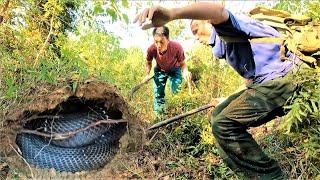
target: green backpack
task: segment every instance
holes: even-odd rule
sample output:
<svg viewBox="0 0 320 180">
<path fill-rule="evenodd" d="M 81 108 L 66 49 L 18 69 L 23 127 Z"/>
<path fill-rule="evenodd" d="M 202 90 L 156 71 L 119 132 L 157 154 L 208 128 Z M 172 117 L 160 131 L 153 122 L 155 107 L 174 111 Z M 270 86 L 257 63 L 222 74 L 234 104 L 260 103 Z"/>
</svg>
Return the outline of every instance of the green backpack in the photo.
<svg viewBox="0 0 320 180">
<path fill-rule="evenodd" d="M 250 16 L 255 19 L 259 20 L 268 25 L 274 28 L 284 36 L 280 38 L 255 38 L 248 41 L 253 42 L 277 42 L 282 44 L 281 51 L 281 60 L 285 60 L 287 59 L 284 54 L 286 48 L 298 56 L 302 60 L 312 67 L 320 66 L 320 25 L 312 21 L 312 18 L 305 16 L 301 15 L 297 16 L 291 14 L 285 11 L 271 9 L 260 7 L 256 7 L 249 12 Z"/>
</svg>

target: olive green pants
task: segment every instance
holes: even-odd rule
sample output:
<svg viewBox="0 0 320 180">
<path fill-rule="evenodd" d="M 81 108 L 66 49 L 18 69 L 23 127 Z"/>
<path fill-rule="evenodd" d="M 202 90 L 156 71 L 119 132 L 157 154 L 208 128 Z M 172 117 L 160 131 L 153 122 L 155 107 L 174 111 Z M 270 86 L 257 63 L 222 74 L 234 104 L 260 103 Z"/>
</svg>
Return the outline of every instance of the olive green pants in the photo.
<svg viewBox="0 0 320 180">
<path fill-rule="evenodd" d="M 289 78 L 279 78 L 259 84 L 252 85 L 247 89 L 232 95 L 222 103 L 216 107 L 211 116 L 212 130 L 217 142 L 221 157 L 228 166 L 235 171 L 241 171 L 251 177 L 253 176 L 258 179 L 283 179 L 283 174 L 277 162 L 265 154 L 257 143 L 247 131 L 248 127 L 255 127 L 263 124 L 273 119 L 277 116 L 283 115 L 282 107 L 293 93 L 296 87 Z"/>
</svg>

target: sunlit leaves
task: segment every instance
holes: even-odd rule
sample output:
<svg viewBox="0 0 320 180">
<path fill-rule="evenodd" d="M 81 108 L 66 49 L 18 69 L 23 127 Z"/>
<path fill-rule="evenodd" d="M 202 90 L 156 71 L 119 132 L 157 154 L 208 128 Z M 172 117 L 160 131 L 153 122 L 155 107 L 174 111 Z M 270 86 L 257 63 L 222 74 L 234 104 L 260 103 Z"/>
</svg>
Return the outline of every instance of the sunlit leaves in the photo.
<svg viewBox="0 0 320 180">
<path fill-rule="evenodd" d="M 126 14 L 122 14 L 122 18 L 127 24 L 129 21 L 129 19 L 127 15 Z"/>
<path fill-rule="evenodd" d="M 51 15 L 57 16 L 58 15 L 63 11 L 63 9 L 62 5 L 58 3 L 58 0 L 48 0 L 44 5 L 44 9 L 45 13 L 44 15 L 45 17 L 49 17 Z"/>
<path fill-rule="evenodd" d="M 320 3 L 319 1 L 309 0 L 299 0 L 295 1 L 279 0 L 274 7 L 276 9 L 285 10 L 293 14 L 302 14 L 307 15 L 312 17 L 313 19 L 314 20 L 319 22 L 320 18 L 320 14 L 319 9 Z"/>
<path fill-rule="evenodd" d="M 128 23 L 128 17 L 124 12 L 123 14 L 123 9 L 129 8 L 128 7 L 128 1 L 126 0 L 121 0 L 121 3 L 117 2 L 119 1 L 112 0 L 105 2 L 107 1 L 99 0 L 95 0 L 93 1 L 94 3 L 94 14 L 99 15 L 103 15 L 105 14 L 110 17 L 112 21 L 121 20 L 123 20 Z"/>
<path fill-rule="evenodd" d="M 126 8 L 130 7 L 129 6 L 128 0 L 121 0 L 122 6 Z"/>
<path fill-rule="evenodd" d="M 170 38 L 175 39 L 179 37 L 180 36 L 181 36 L 182 31 L 186 28 L 186 24 L 185 21 L 181 20 L 176 20 L 178 21 L 173 21 L 169 22 L 166 26 L 168 26 L 168 27 L 170 31 Z"/>
<path fill-rule="evenodd" d="M 62 56 L 63 58 L 68 59 L 75 62 L 81 63 L 80 69 L 87 69 L 89 75 L 100 76 L 103 71 L 112 69 L 113 63 L 119 63 L 114 61 L 119 61 L 124 55 L 124 51 L 119 47 L 119 41 L 115 36 L 104 33 L 95 32 L 91 32 L 84 35 L 82 35 L 78 38 L 74 40 L 70 40 L 65 43 L 61 48 Z"/>
<path fill-rule="evenodd" d="M 307 14 L 312 17 L 315 21 L 320 22 L 320 10 L 319 12 L 320 2 L 318 1 L 309 1 L 309 3 L 307 5 L 308 9 Z"/>
<path fill-rule="evenodd" d="M 92 1 L 93 3 L 93 13 L 96 14 L 104 13 L 105 9 L 105 5 L 104 7 L 105 2 L 102 0 L 96 0 Z M 91 5 L 92 7 L 91 3 L 88 3 L 91 1 L 88 1 L 86 6 L 90 8 Z M 109 3 L 109 2 L 110 1 L 106 2 Z"/>
</svg>

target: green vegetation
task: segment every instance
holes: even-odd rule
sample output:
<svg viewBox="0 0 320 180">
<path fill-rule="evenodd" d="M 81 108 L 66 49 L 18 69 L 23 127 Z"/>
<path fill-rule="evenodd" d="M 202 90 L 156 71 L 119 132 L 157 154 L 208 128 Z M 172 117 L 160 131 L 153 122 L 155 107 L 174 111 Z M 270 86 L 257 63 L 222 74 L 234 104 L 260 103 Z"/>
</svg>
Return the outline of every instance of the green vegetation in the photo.
<svg viewBox="0 0 320 180">
<path fill-rule="evenodd" d="M 2 14 L 3 20 L 0 25 L 0 128 L 2 128 L 3 120 L 9 111 L 25 101 L 24 97 L 32 94 L 34 88 L 38 88 L 47 84 L 60 85 L 66 82 L 72 81 L 74 86 L 78 83 L 90 78 L 95 78 L 117 86 L 123 96 L 127 98 L 131 88 L 142 80 L 144 73 L 144 50 L 134 47 L 126 49 L 120 47 L 119 38 L 104 30 L 95 18 L 100 15 L 108 16 L 113 21 L 119 20 L 128 21 L 128 17 L 121 11 L 128 6 L 128 1 L 124 0 L 117 4 L 115 0 L 107 1 L 87 1 L 51 0 L 29 1 L 10 1 L 8 8 Z M 320 72 L 312 71 L 297 77 L 299 82 L 303 82 L 302 89 L 293 96 L 286 107 L 288 112 L 281 123 L 281 128 L 272 134 L 258 141 L 265 147 L 266 152 L 274 156 L 292 179 L 300 178 L 308 179 L 317 177 L 320 173 L 320 161 L 319 157 L 320 141 Z M 209 122 L 210 111 L 205 111 L 187 118 L 181 123 L 176 123 L 160 130 L 150 144 L 146 145 L 145 150 L 161 161 L 164 165 L 162 170 L 172 178 L 181 179 L 192 179 L 211 176 L 217 178 L 236 178 L 232 171 L 223 164 L 217 153 Z M 215 97 L 226 97 L 236 90 L 242 83 L 241 78 L 222 60 L 213 60 L 210 48 L 195 44 L 192 51 L 187 52 L 187 62 L 195 80 L 193 94 L 188 94 L 187 84 L 183 84 L 183 90 L 176 97 L 167 92 L 167 114 L 160 119 L 155 117 L 152 112 L 152 88 L 150 83 L 137 92 L 130 104 L 138 115 L 144 120 L 150 123 L 154 123 L 208 103 Z M 305 13 L 319 20 L 320 14 L 318 10 L 319 2 L 305 1 L 304 9 L 300 8 L 299 1 L 290 2 L 284 1 L 279 1 L 275 8 Z M 175 27 L 174 36 L 178 36 L 182 29 L 189 26 L 176 23 L 169 26 Z M 10 0 L 0 0 L 0 7 Z"/>
<path fill-rule="evenodd" d="M 275 9 L 284 10 L 296 15 L 302 14 L 305 15 L 312 17 L 315 20 L 319 22 L 320 18 L 320 14 L 318 9 L 320 4 L 320 2 L 312 0 L 296 1 L 289 2 L 285 0 L 280 0 L 275 4 L 273 8 Z"/>
<path fill-rule="evenodd" d="M 320 72 L 319 68 L 317 69 L 305 71 L 296 76 L 294 81 L 301 84 L 299 91 L 297 91 L 289 101 L 286 107 L 288 113 L 284 118 L 279 129 L 279 133 L 284 132 L 286 134 L 276 137 L 285 142 L 287 142 L 284 149 L 281 150 L 287 153 L 288 160 L 292 168 L 289 174 L 297 173 L 292 178 L 305 177 L 319 177 L 320 171 L 320 158 L 319 154 L 320 142 Z M 312 17 L 315 21 L 319 22 L 320 18 L 320 13 L 318 10 L 320 3 L 317 1 L 294 1 L 290 2 L 284 1 L 279 1 L 275 6 L 276 9 L 285 10 L 293 14 L 303 14 Z M 292 169 L 297 169 L 295 173 Z M 300 165 L 296 164 L 298 161 Z"/>
</svg>

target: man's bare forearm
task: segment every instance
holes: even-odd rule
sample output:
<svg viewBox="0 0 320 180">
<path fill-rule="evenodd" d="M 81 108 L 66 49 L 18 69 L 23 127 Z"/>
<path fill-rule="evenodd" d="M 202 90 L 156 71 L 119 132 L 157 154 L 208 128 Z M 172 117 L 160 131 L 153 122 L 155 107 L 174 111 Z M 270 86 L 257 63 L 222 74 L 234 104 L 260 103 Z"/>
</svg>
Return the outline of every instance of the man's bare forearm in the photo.
<svg viewBox="0 0 320 180">
<path fill-rule="evenodd" d="M 149 75 L 152 67 L 152 62 L 148 61 L 146 61 L 146 75 Z"/>
<path fill-rule="evenodd" d="M 193 19 L 206 20 L 210 20 L 212 24 L 219 24 L 224 22 L 228 20 L 229 16 L 228 12 L 226 10 L 221 4 L 215 3 L 204 2 L 200 2 L 191 5 L 179 8 L 176 8 L 170 9 L 171 13 L 171 16 L 172 20 L 177 19 Z"/>
<path fill-rule="evenodd" d="M 180 64 L 182 71 L 188 71 L 187 65 L 184 61 Z"/>
</svg>

